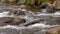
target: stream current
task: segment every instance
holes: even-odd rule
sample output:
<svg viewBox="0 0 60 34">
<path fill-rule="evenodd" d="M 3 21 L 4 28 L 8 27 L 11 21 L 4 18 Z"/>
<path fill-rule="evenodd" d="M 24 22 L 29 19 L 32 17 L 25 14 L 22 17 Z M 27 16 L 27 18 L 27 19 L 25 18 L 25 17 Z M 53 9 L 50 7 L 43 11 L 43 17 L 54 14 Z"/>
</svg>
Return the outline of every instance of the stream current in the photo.
<svg viewBox="0 0 60 34">
<path fill-rule="evenodd" d="M 0 17 L 13 17 L 22 18 L 26 19 L 26 23 L 24 24 L 27 24 L 33 21 L 35 21 L 41 19 L 48 19 L 49 16 L 56 17 L 56 18 L 60 17 L 60 13 L 58 12 L 53 13 L 51 14 L 45 13 L 46 11 L 46 9 L 42 9 L 43 13 L 30 11 L 26 9 L 23 9 L 18 6 L 0 6 Z M 40 23 L 36 23 L 28 26 L 23 26 L 23 24 L 21 25 L 16 26 L 12 25 L 2 26 L 0 26 L 0 34 L 45 34 L 48 28 L 54 27 L 59 25 L 56 25 L 52 24 L 54 25 L 46 24 L 48 22 L 46 20 L 44 21 L 41 22 L 40 20 Z M 13 10 L 18 10 L 25 11 L 23 12 L 27 15 L 23 15 L 15 16 L 14 14 L 10 15 L 8 15 L 9 11 L 15 11 Z"/>
</svg>

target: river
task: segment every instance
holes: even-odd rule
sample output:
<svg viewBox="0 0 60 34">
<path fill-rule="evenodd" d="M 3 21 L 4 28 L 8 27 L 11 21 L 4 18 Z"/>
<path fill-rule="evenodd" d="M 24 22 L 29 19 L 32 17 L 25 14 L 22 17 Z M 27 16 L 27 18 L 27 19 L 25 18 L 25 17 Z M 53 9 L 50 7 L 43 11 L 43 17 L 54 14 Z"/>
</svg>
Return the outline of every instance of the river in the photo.
<svg viewBox="0 0 60 34">
<path fill-rule="evenodd" d="M 24 24 L 27 24 L 33 21 L 39 20 L 40 19 L 48 19 L 50 17 L 48 16 L 56 17 L 56 18 L 60 17 L 60 13 L 59 12 L 51 13 L 53 14 L 44 13 L 47 11 L 44 9 L 42 9 L 43 13 L 30 11 L 26 9 L 23 8 L 23 9 L 18 6 L 8 6 L 0 5 L 0 17 L 13 17 L 22 18 L 26 19 L 26 23 Z M 47 29 L 51 28 L 52 27 L 59 26 L 57 25 L 53 25 L 45 24 L 48 22 L 46 20 L 44 21 L 40 21 L 40 23 L 36 23 L 28 26 L 20 25 L 17 26 L 13 25 L 1 26 L 0 27 L 0 34 L 46 34 Z M 10 15 L 8 15 L 9 11 L 14 11 L 15 10 L 19 10 L 24 11 L 25 15 L 23 15 L 15 16 L 14 14 Z"/>
</svg>

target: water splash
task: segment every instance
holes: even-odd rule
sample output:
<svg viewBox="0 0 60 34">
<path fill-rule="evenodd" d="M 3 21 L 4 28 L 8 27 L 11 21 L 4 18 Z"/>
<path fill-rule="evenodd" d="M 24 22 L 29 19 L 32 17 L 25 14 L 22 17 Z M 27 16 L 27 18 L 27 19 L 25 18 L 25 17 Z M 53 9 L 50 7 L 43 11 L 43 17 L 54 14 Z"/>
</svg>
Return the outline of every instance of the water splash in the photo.
<svg viewBox="0 0 60 34">
<path fill-rule="evenodd" d="M 1 14 L 0 12 L 0 17 L 7 17 L 9 15 L 6 15 L 10 12 L 2 12 Z"/>
</svg>

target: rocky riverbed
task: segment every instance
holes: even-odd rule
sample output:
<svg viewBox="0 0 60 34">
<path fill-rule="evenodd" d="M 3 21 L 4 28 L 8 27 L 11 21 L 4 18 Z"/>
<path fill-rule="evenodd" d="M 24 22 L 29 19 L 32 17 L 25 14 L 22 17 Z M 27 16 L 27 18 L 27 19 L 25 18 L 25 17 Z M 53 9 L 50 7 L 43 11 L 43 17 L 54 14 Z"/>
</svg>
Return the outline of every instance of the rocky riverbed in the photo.
<svg viewBox="0 0 60 34">
<path fill-rule="evenodd" d="M 26 8 L 21 8 L 20 6 L 10 6 L 9 4 L 7 7 L 6 5 L 0 5 L 0 34 L 49 34 L 50 33 L 53 34 L 53 33 L 50 32 L 54 30 L 48 31 L 53 28 L 54 29 L 54 27 L 57 27 L 58 28 L 58 25 L 60 25 L 60 12 L 59 11 L 57 11 L 53 13 L 48 13 L 46 10 L 46 9 L 35 8 L 33 7 L 31 11 L 31 7 L 29 7 L 29 9 L 26 9 Z M 30 9 L 30 10 L 29 10 Z M 56 28 L 55 28 L 56 29 Z M 55 34 L 55 33 L 54 34 Z"/>
</svg>

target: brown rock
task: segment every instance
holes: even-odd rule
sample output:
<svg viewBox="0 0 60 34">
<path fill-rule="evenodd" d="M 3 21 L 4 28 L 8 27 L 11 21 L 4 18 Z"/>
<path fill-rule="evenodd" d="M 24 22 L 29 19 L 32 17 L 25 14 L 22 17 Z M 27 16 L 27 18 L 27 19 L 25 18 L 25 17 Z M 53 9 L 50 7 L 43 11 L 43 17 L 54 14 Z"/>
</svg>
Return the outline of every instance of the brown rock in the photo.
<svg viewBox="0 0 60 34">
<path fill-rule="evenodd" d="M 60 26 L 56 26 L 56 27 L 48 29 L 49 30 L 45 33 L 48 34 L 60 34 Z"/>
<path fill-rule="evenodd" d="M 60 0 L 56 0 L 52 5 L 57 9 L 60 9 Z"/>
<path fill-rule="evenodd" d="M 18 18 L 14 18 L 12 22 L 13 24 L 17 24 L 18 25 L 19 24 L 26 23 L 26 20 L 24 19 Z"/>
<path fill-rule="evenodd" d="M 21 6 L 20 4 L 20 8 L 26 8 L 26 5 L 22 4 Z"/>
<path fill-rule="evenodd" d="M 2 22 L 1 23 L 0 21 L 0 26 L 5 26 L 9 24 Z"/>
<path fill-rule="evenodd" d="M 18 14 L 16 15 L 24 15 L 26 14 L 22 11 L 18 11 Z"/>
</svg>

